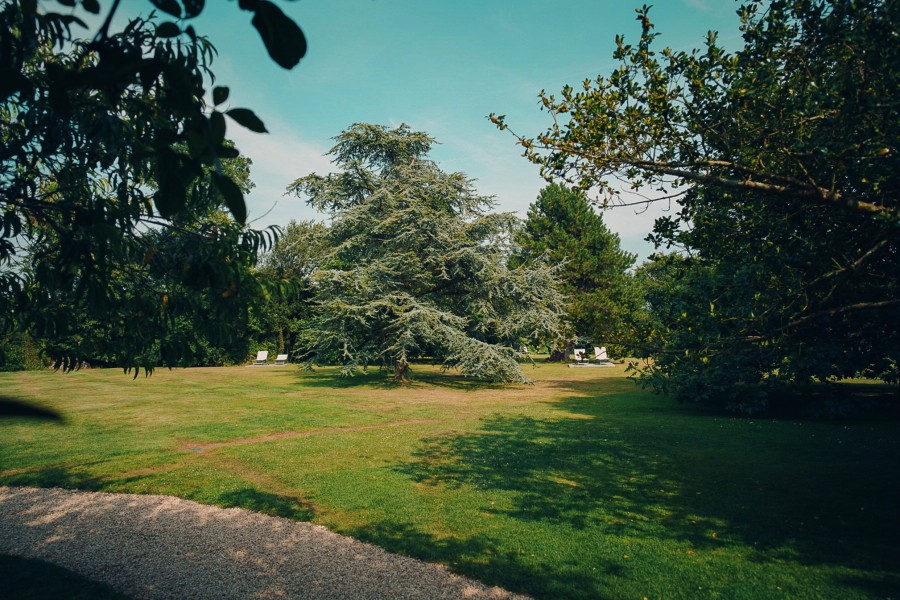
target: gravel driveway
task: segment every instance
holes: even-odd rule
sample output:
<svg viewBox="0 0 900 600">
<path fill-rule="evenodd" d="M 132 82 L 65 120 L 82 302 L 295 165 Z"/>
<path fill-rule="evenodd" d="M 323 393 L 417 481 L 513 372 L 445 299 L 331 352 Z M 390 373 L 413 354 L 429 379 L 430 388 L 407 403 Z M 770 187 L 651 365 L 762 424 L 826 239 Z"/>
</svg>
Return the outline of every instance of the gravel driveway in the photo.
<svg viewBox="0 0 900 600">
<path fill-rule="evenodd" d="M 451 574 L 444 567 L 389 553 L 383 549 L 336 534 L 320 526 L 262 515 L 241 509 L 222 509 L 167 496 L 113 494 L 0 486 L 0 553 L 41 559 L 63 566 L 139 599 L 179 598 L 184 599 L 307 598 L 311 599 L 416 598 L 524 598 Z"/>
</svg>

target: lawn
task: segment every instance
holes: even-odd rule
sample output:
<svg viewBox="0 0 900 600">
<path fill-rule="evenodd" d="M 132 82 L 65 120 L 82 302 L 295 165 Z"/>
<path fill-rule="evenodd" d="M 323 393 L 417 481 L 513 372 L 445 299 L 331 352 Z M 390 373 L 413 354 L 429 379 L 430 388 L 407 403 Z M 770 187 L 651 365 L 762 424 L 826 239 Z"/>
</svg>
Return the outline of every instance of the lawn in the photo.
<svg viewBox="0 0 900 600">
<path fill-rule="evenodd" d="M 342 381 L 326 368 L 309 374 L 291 367 L 158 370 L 152 377 L 133 380 L 119 371 L 91 370 L 68 374 L 41 372 L 0 374 L 1 393 L 62 412 L 63 424 L 12 419 L 0 422 L 0 485 L 54 486 L 115 492 L 169 494 L 205 503 L 239 507 L 317 523 L 396 552 L 448 564 L 455 572 L 542 598 L 900 598 L 900 422 L 843 422 L 740 418 L 703 411 L 646 393 L 625 378 L 622 369 L 576 369 L 542 364 L 528 372 L 535 385 L 486 386 L 425 366 L 415 366 L 411 386 L 393 387 L 378 372 Z"/>
</svg>

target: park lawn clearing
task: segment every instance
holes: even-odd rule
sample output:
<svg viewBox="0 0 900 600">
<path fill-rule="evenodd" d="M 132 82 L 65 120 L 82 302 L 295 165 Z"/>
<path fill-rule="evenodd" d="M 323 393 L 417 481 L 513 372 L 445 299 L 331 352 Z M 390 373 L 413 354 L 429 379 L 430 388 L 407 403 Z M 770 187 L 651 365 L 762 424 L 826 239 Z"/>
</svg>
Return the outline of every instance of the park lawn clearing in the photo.
<svg viewBox="0 0 900 600">
<path fill-rule="evenodd" d="M 64 424 L 11 419 L 0 422 L 0 484 L 170 495 L 214 505 L 233 506 L 316 523 L 399 553 L 448 564 L 455 572 L 515 591 L 547 598 L 864 598 L 900 596 L 900 472 L 900 422 L 736 418 L 707 412 L 646 393 L 625 378 L 622 368 L 581 370 L 543 364 L 526 370 L 535 385 L 487 386 L 426 365 L 414 365 L 412 384 L 396 387 L 375 371 L 345 381 L 330 370 L 224 368 L 163 370 L 136 381 L 115 370 L 89 370 L 68 374 L 37 372 L 0 374 L 2 394 L 62 412 Z"/>
</svg>

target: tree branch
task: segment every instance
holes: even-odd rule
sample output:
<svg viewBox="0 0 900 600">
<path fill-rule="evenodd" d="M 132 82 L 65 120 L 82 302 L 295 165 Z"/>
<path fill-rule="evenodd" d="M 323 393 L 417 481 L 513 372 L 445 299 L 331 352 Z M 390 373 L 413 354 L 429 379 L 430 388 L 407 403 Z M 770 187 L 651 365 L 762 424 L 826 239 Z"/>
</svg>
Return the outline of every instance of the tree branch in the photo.
<svg viewBox="0 0 900 600">
<path fill-rule="evenodd" d="M 770 335 L 752 336 L 745 337 L 746 341 L 754 342 L 767 340 L 773 338 L 777 334 L 804 324 L 816 319 L 823 317 L 839 315 L 857 311 L 890 308 L 900 305 L 900 299 L 889 300 L 870 302 L 862 302 L 845 306 L 817 311 L 796 319 L 781 327 L 775 330 Z"/>
</svg>

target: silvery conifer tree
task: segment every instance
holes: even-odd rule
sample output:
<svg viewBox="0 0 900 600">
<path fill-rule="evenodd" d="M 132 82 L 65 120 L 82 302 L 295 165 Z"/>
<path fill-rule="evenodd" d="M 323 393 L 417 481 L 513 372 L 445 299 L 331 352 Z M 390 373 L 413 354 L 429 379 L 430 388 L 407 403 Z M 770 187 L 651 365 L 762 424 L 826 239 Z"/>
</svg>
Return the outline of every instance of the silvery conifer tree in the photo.
<svg viewBox="0 0 900 600">
<path fill-rule="evenodd" d="M 310 205 L 331 215 L 330 239 L 333 249 L 313 278 L 317 297 L 315 322 L 308 332 L 308 363 L 338 363 L 345 375 L 372 365 L 392 371 L 396 381 L 407 380 L 412 359 L 427 357 L 471 377 L 504 382 L 527 382 L 518 362 L 523 341 L 537 342 L 557 337 L 563 303 L 554 267 L 537 261 L 509 269 L 510 235 L 519 222 L 511 213 L 492 214 L 493 199 L 477 194 L 470 179 L 460 173 L 444 173 L 427 156 L 434 139 L 405 125 L 394 129 L 370 124 L 355 124 L 335 138 L 337 143 L 330 152 L 340 171 L 326 176 L 312 174 L 294 181 L 287 191 L 307 199 Z"/>
</svg>

